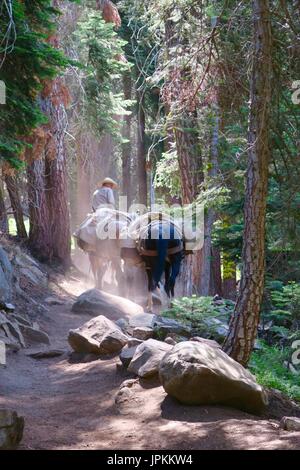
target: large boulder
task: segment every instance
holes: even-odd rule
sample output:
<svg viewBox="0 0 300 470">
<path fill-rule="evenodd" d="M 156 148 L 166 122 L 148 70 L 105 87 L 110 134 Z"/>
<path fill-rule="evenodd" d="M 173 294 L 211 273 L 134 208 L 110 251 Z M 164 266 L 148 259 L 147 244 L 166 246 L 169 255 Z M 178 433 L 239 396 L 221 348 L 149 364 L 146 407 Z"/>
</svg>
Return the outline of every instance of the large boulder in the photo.
<svg viewBox="0 0 300 470">
<path fill-rule="evenodd" d="M 12 261 L 14 267 L 18 272 L 20 278 L 24 278 L 27 284 L 47 288 L 48 284 L 48 275 L 43 270 L 37 261 L 20 249 L 15 249 L 14 252 L 15 252 Z"/>
<path fill-rule="evenodd" d="M 133 337 L 138 339 L 143 340 L 143 341 L 153 337 L 153 329 L 148 327 L 137 327 L 133 329 L 133 334 L 132 332 Z"/>
<path fill-rule="evenodd" d="M 0 246 L 0 302 L 10 302 L 12 297 L 12 281 L 13 269 L 5 250 Z"/>
<path fill-rule="evenodd" d="M 136 346 L 127 347 L 129 346 L 124 346 L 119 355 L 119 357 L 124 367 L 127 368 L 132 360 L 138 345 L 134 345 Z"/>
<path fill-rule="evenodd" d="M 101 315 L 92 319 L 79 328 L 74 330 L 70 330 L 68 338 L 69 343 L 75 352 L 82 353 L 91 353 L 100 355 L 103 354 L 110 354 L 118 352 L 127 344 L 128 338 L 114 322 L 104 316 Z"/>
<path fill-rule="evenodd" d="M 268 403 L 267 395 L 251 373 L 221 350 L 203 343 L 191 341 L 179 343 L 170 351 L 166 354 L 160 363 L 159 374 L 161 382 L 166 392 L 183 404 L 192 405 L 223 405 L 230 406 L 256 414 L 261 413 Z"/>
<path fill-rule="evenodd" d="M 181 335 L 185 337 L 190 337 L 192 329 L 190 325 L 182 323 L 174 319 L 169 318 L 160 316 L 155 316 L 152 322 L 152 327 L 154 330 L 154 336 L 160 339 L 164 339 L 171 334 L 175 334 L 181 336 Z"/>
<path fill-rule="evenodd" d="M 6 409 L 0 409 L 0 450 L 11 450 L 16 448 L 20 442 L 23 436 L 24 422 L 24 417 L 18 417 L 17 413 Z"/>
<path fill-rule="evenodd" d="M 97 289 L 91 289 L 80 295 L 72 307 L 72 311 L 76 313 L 87 313 L 96 316 L 103 315 L 115 321 L 121 318 L 127 318 L 144 312 L 142 307 L 127 299 L 106 293 Z"/>
<path fill-rule="evenodd" d="M 33 327 L 20 324 L 20 329 L 25 339 L 26 345 L 30 346 L 38 344 L 45 344 L 49 345 L 50 344 L 50 340 L 48 334 L 38 329 Z"/>
<path fill-rule="evenodd" d="M 148 378 L 154 376 L 158 373 L 159 364 L 162 359 L 168 351 L 173 348 L 173 346 L 163 342 L 152 339 L 148 339 L 139 345 L 136 349 L 132 359 L 128 367 L 128 371 L 136 374 L 142 378 Z"/>
<path fill-rule="evenodd" d="M 142 328 L 146 327 L 147 328 L 151 328 L 153 327 L 153 323 L 156 317 L 156 315 L 148 313 L 143 312 L 139 314 L 132 316 L 129 320 L 129 327 L 133 329 L 136 328 Z"/>
<path fill-rule="evenodd" d="M 294 417 L 286 417 L 286 416 L 282 418 L 280 422 L 280 427 L 285 430 L 290 431 L 299 431 L 300 433 L 300 418 Z"/>
<path fill-rule="evenodd" d="M 14 318 L 9 315 L 9 316 L 4 312 L 0 312 L 0 333 L 1 339 L 3 335 L 5 337 L 9 340 L 8 341 L 4 341 L 6 345 L 15 343 L 21 345 L 19 346 L 25 347 L 25 342 L 24 338 L 20 329 L 20 325 L 18 323 Z"/>
</svg>

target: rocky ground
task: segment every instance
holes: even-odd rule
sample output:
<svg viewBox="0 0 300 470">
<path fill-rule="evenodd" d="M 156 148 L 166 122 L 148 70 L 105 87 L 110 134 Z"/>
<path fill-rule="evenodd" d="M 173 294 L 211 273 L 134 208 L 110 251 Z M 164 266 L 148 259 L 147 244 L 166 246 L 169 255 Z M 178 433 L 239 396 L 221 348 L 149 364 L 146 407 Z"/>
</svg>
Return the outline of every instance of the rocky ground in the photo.
<svg viewBox="0 0 300 470">
<path fill-rule="evenodd" d="M 272 413 L 261 418 L 231 408 L 211 406 L 184 406 L 168 397 L 156 378 L 139 379 L 123 367 L 118 356 L 94 356 L 71 352 L 67 340 L 69 330 L 78 328 L 90 319 L 90 315 L 71 311 L 74 299 L 89 287 L 81 280 L 73 276 L 69 279 L 61 278 L 59 284 L 50 283 L 53 292 L 43 291 L 38 298 L 39 310 L 38 318 L 39 328 L 49 336 L 50 345 L 31 346 L 8 354 L 6 367 L 0 369 L 0 408 L 12 409 L 25 418 L 25 427 L 20 449 L 230 449 L 296 449 L 300 447 L 300 432 L 288 432 L 279 428 L 279 418 L 289 410 L 283 405 L 282 411 L 276 399 L 272 405 L 276 419 L 272 418 Z M 53 351 L 50 358 L 41 354 L 36 358 L 32 355 L 41 350 Z M 30 312 L 26 314 L 31 318 Z"/>
</svg>

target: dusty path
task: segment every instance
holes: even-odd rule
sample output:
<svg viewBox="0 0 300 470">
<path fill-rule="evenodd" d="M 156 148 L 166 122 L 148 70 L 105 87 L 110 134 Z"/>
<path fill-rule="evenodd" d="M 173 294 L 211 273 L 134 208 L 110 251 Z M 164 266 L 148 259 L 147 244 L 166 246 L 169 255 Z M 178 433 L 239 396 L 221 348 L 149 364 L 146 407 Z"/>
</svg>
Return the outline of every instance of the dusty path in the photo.
<svg viewBox="0 0 300 470">
<path fill-rule="evenodd" d="M 70 358 L 68 353 L 58 358 L 37 360 L 27 357 L 25 349 L 17 354 L 8 356 L 8 368 L 1 370 L 0 395 L 0 404 L 14 409 L 24 416 L 26 425 L 21 449 L 220 449 L 300 449 L 300 433 L 289 433 L 279 430 L 277 421 L 260 420 L 242 412 L 225 408 L 180 406 L 167 397 L 162 388 L 152 383 L 139 384 L 135 383 L 132 388 L 123 388 L 115 404 L 115 398 L 122 382 L 131 377 L 117 366 L 118 358 L 101 359 L 91 362 L 84 362 Z M 70 303 L 59 306 L 51 307 L 41 323 L 44 329 L 49 333 L 53 346 L 69 350 L 66 338 L 69 329 L 80 325 L 90 317 L 76 315 L 70 312 Z M 78 295 L 83 287 L 74 281 L 65 286 L 71 294 Z"/>
</svg>

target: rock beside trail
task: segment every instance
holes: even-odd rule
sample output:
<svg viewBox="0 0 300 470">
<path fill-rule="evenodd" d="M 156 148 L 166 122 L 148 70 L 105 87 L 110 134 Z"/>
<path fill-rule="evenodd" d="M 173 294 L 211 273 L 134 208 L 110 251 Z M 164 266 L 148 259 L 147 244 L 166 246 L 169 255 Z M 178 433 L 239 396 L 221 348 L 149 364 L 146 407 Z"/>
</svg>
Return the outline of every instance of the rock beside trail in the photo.
<svg viewBox="0 0 300 470">
<path fill-rule="evenodd" d="M 145 340 L 152 338 L 154 333 L 152 328 L 146 327 L 137 327 L 133 329 L 133 334 L 132 332 L 133 337 L 144 341 Z"/>
<path fill-rule="evenodd" d="M 131 347 L 125 346 L 124 346 L 120 353 L 119 357 L 124 367 L 127 368 L 132 360 L 138 345 L 136 345 Z"/>
<path fill-rule="evenodd" d="M 92 319 L 80 327 L 74 330 L 70 330 L 68 340 L 70 345 L 75 352 L 81 353 L 108 354 L 119 352 L 127 343 L 129 339 L 114 322 L 102 315 L 101 315 Z"/>
<path fill-rule="evenodd" d="M 0 301 L 4 303 L 11 301 L 12 295 L 12 285 L 13 269 L 9 259 L 5 250 L 0 246 Z"/>
<path fill-rule="evenodd" d="M 36 345 L 34 344 L 40 343 L 49 345 L 50 341 L 49 337 L 46 332 L 41 331 L 38 329 L 30 326 L 20 325 L 20 329 L 22 333 L 25 340 L 27 346 L 32 345 Z"/>
<path fill-rule="evenodd" d="M 7 337 L 3 331 L 3 334 L 0 330 L 0 341 L 5 345 L 4 354 L 3 352 L 1 353 L 5 355 L 6 351 L 17 352 L 21 349 L 21 347 L 17 340 Z"/>
<path fill-rule="evenodd" d="M 174 319 L 159 316 L 155 316 L 152 323 L 152 328 L 154 329 L 154 333 L 155 337 L 160 339 L 164 339 L 171 334 L 174 334 L 190 338 L 192 329 L 190 325 L 182 323 Z"/>
<path fill-rule="evenodd" d="M 153 323 L 156 317 L 156 315 L 148 313 L 143 312 L 139 314 L 132 316 L 128 321 L 129 327 L 133 329 L 139 327 L 153 328 Z"/>
<path fill-rule="evenodd" d="M 0 310 L 0 329 L 1 337 L 4 336 L 3 342 L 8 345 L 14 343 L 18 344 L 22 347 L 25 347 L 25 341 L 22 333 L 20 327 L 22 326 L 11 316 Z M 7 337 L 8 341 L 5 340 Z"/>
<path fill-rule="evenodd" d="M 53 358 L 58 357 L 64 354 L 65 354 L 66 351 L 65 350 L 57 349 L 47 349 L 49 350 L 44 350 L 31 352 L 27 354 L 26 355 L 35 359 L 42 359 Z"/>
<path fill-rule="evenodd" d="M 165 338 L 164 342 L 168 344 L 173 345 L 177 344 L 176 340 L 169 336 Z"/>
<path fill-rule="evenodd" d="M 51 305 L 61 305 L 65 304 L 65 301 L 62 300 L 57 297 L 51 296 L 49 297 L 47 297 L 44 301 L 46 304 Z"/>
<path fill-rule="evenodd" d="M 143 342 L 142 340 L 135 338 L 130 337 L 128 341 L 127 346 L 130 347 L 137 346 Z"/>
<path fill-rule="evenodd" d="M 16 412 L 5 409 L 0 409 L 0 450 L 12 450 L 16 448 L 20 442 L 23 436 L 24 422 L 24 418 L 18 416 Z"/>
<path fill-rule="evenodd" d="M 300 431 L 300 418 L 294 417 L 283 417 L 280 423 L 280 427 L 285 430 L 290 431 Z"/>
<path fill-rule="evenodd" d="M 115 321 L 121 318 L 130 318 L 131 316 L 143 313 L 143 308 L 137 304 L 127 299 L 120 297 L 95 289 L 91 289 L 80 295 L 72 307 L 72 311 L 76 313 L 87 313 L 96 316 L 103 315 Z"/>
<path fill-rule="evenodd" d="M 16 351 L 20 349 L 20 347 L 26 347 L 38 344 L 51 344 L 47 334 L 39 329 L 39 325 L 35 322 L 31 322 L 22 315 L 0 311 L 0 338 L 6 345 L 8 350 Z"/>
<path fill-rule="evenodd" d="M 235 361 L 220 349 L 202 343 L 191 341 L 177 343 L 163 358 L 159 366 L 159 374 L 161 382 L 166 392 L 181 403 L 189 405 L 222 405 L 234 407 L 255 414 L 259 414 L 264 410 L 268 403 L 266 392 L 256 381 L 253 375 L 241 365 Z"/>
<path fill-rule="evenodd" d="M 221 349 L 221 345 L 214 340 L 212 340 L 200 337 L 194 337 L 189 340 L 192 341 L 198 342 L 204 344 L 205 344 L 212 347 Z"/>
<path fill-rule="evenodd" d="M 47 273 L 43 271 L 41 265 L 36 261 L 29 255 L 23 251 L 19 247 L 16 249 L 15 247 L 12 259 L 12 263 L 15 273 L 17 273 L 17 277 L 20 279 L 24 279 L 27 285 L 29 283 L 30 285 L 42 287 L 46 289 L 48 285 L 48 277 Z"/>
<path fill-rule="evenodd" d="M 222 343 L 228 335 L 229 327 L 227 323 L 225 323 L 225 318 L 222 322 L 219 318 L 215 318 L 209 317 L 211 318 L 207 318 L 203 319 L 203 324 L 205 325 L 205 329 L 202 333 L 208 333 L 210 337 L 212 337 L 217 341 Z"/>
<path fill-rule="evenodd" d="M 148 339 L 138 346 L 128 367 L 128 371 L 136 374 L 140 377 L 144 378 L 148 378 L 157 374 L 158 372 L 160 362 L 167 352 L 169 352 L 173 347 L 173 346 L 163 342 L 152 339 Z"/>
</svg>

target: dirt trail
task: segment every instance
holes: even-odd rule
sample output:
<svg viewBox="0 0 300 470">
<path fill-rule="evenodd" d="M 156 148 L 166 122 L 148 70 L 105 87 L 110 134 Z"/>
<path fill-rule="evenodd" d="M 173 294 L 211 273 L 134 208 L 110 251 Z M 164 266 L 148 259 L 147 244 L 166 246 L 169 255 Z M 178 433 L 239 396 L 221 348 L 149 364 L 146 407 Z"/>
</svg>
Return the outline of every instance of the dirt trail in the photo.
<svg viewBox="0 0 300 470">
<path fill-rule="evenodd" d="M 197 449 L 295 449 L 300 448 L 300 433 L 289 433 L 279 430 L 277 422 L 259 419 L 235 410 L 217 407 L 192 407 L 180 406 L 167 396 L 158 384 L 146 382 L 142 384 L 136 383 L 130 388 L 123 388 L 115 404 L 115 398 L 123 381 L 132 377 L 117 366 L 119 362 L 118 358 L 101 359 L 91 362 L 81 362 L 72 358 L 68 354 L 67 334 L 69 329 L 77 327 L 90 317 L 71 313 L 70 309 L 71 301 L 63 305 L 50 307 L 40 324 L 49 333 L 53 347 L 66 349 L 66 354 L 57 358 L 37 360 L 27 357 L 28 350 L 23 350 L 8 357 L 8 367 L 1 370 L 0 395 L 0 406 L 12 407 L 25 417 L 25 431 L 21 449 L 180 449 L 184 450 Z M 86 288 L 74 280 L 63 286 L 70 295 L 77 295 Z"/>
</svg>

